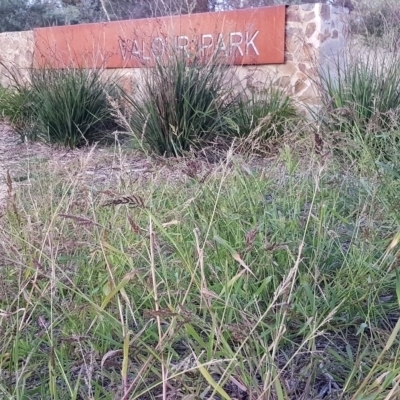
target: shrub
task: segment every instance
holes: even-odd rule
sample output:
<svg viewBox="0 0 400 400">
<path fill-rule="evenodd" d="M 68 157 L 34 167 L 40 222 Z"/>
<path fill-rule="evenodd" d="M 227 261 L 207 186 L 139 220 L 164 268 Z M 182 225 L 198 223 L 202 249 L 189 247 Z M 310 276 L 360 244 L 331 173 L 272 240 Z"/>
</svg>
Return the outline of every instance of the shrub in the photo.
<svg viewBox="0 0 400 400">
<path fill-rule="evenodd" d="M 16 78 L 12 89 L 8 90 L 5 98 L 0 101 L 0 108 L 20 134 L 32 140 L 40 140 L 50 143 L 55 143 L 70 148 L 106 139 L 110 129 L 115 128 L 116 124 L 108 103 L 108 96 L 117 96 L 117 84 L 110 79 L 104 79 L 100 70 L 67 69 L 63 70 L 41 69 L 35 69 L 31 71 L 29 83 L 22 83 Z"/>
<path fill-rule="evenodd" d="M 165 156 L 179 156 L 193 148 L 198 149 L 213 136 L 230 132 L 231 128 L 227 118 L 232 112 L 236 97 L 233 93 L 233 85 L 229 78 L 229 66 L 222 63 L 215 56 L 206 61 L 199 56 L 188 57 L 178 52 L 172 52 L 168 57 L 156 60 L 155 67 L 144 72 L 144 79 L 143 83 L 134 96 L 126 95 L 125 97 L 132 108 L 132 116 L 130 120 L 130 128 L 135 137 L 141 144 L 146 149 Z"/>
<path fill-rule="evenodd" d="M 2 0 L 0 3 L 0 33 L 5 32 L 12 32 L 32 29 L 34 27 L 44 26 L 52 22 L 45 13 L 50 6 L 49 2 L 38 0 Z"/>
</svg>

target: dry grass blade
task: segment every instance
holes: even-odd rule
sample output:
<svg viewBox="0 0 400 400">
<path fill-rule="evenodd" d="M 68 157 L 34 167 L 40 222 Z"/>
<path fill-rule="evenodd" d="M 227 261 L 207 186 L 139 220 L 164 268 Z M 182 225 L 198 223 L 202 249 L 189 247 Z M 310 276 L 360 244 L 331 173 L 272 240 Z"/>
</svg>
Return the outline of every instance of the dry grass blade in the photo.
<svg viewBox="0 0 400 400">
<path fill-rule="evenodd" d="M 101 225 L 97 223 L 86 217 L 82 216 L 78 216 L 66 214 L 58 214 L 59 216 L 64 218 L 66 219 L 70 219 L 78 223 L 78 225 L 91 226 L 96 226 L 101 227 Z"/>
<path fill-rule="evenodd" d="M 131 195 L 129 196 L 125 196 L 111 200 L 108 201 L 102 204 L 103 207 L 108 206 L 112 206 L 117 205 L 126 204 L 132 207 L 144 208 L 145 207 L 144 200 L 139 196 L 135 195 Z"/>
<path fill-rule="evenodd" d="M 253 248 L 254 242 L 259 231 L 259 229 L 260 228 L 256 227 L 245 233 L 246 248 L 245 251 L 248 252 Z"/>
<path fill-rule="evenodd" d="M 13 189 L 13 184 L 11 176 L 9 170 L 7 170 L 6 177 L 7 194 L 9 203 L 9 205 L 11 205 L 12 210 L 19 224 L 21 223 L 20 212 L 19 214 L 18 208 L 16 202 L 16 194 Z"/>
<path fill-rule="evenodd" d="M 319 133 L 315 132 L 314 135 L 314 141 L 315 151 L 317 154 L 321 154 L 323 152 L 324 148 L 324 142 L 321 135 Z"/>
<path fill-rule="evenodd" d="M 103 368 L 106 363 L 108 359 L 115 357 L 118 357 L 122 355 L 123 354 L 123 350 L 121 349 L 117 349 L 119 350 L 111 350 L 107 352 L 106 353 L 102 358 L 101 363 L 101 368 Z"/>
<path fill-rule="evenodd" d="M 197 160 L 189 160 L 186 164 L 186 165 L 182 170 L 182 172 L 191 178 L 199 181 L 199 183 L 204 183 L 208 177 L 209 177 L 212 172 L 213 169 L 211 167 L 207 167 L 203 173 L 203 166 L 201 161 Z"/>
<path fill-rule="evenodd" d="M 11 197 L 13 193 L 13 188 L 12 179 L 9 170 L 7 170 L 6 177 L 7 193 L 9 197 Z"/>
<path fill-rule="evenodd" d="M 227 250 L 228 250 L 231 255 L 235 261 L 236 261 L 245 269 L 242 271 L 248 271 L 251 275 L 255 276 L 253 272 L 251 270 L 244 262 L 241 257 L 239 253 L 234 250 L 229 244 L 228 242 L 217 235 L 214 236 L 214 241 L 215 241 L 220 244 Z"/>
<path fill-rule="evenodd" d="M 204 174 L 200 180 L 200 183 L 204 183 L 209 177 L 211 174 L 213 170 L 211 167 L 209 167 Z"/>
<path fill-rule="evenodd" d="M 142 229 L 138 226 L 130 215 L 128 215 L 128 221 L 131 228 L 134 233 L 139 234 L 140 234 L 141 230 Z"/>
<path fill-rule="evenodd" d="M 168 309 L 161 309 L 157 310 L 144 310 L 143 313 L 144 318 L 149 319 L 163 318 L 163 319 L 172 317 L 179 316 L 179 314 L 171 311 Z"/>
</svg>

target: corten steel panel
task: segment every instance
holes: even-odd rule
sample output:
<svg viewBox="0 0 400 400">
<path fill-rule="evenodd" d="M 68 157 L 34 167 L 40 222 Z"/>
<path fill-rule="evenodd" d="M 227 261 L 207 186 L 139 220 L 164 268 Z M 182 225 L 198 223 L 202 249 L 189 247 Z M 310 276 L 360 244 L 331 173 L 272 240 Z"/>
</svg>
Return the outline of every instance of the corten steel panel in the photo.
<svg viewBox="0 0 400 400">
<path fill-rule="evenodd" d="M 133 68 L 154 65 L 154 59 L 163 55 L 171 48 L 178 49 L 189 56 L 197 51 L 201 55 L 209 55 L 215 52 L 237 65 L 258 64 L 284 64 L 285 20 L 285 6 L 274 6 L 255 9 L 248 9 L 215 13 L 207 13 L 168 17 L 110 22 L 34 29 L 35 43 L 35 66 L 47 65 L 54 68 L 77 67 Z"/>
</svg>

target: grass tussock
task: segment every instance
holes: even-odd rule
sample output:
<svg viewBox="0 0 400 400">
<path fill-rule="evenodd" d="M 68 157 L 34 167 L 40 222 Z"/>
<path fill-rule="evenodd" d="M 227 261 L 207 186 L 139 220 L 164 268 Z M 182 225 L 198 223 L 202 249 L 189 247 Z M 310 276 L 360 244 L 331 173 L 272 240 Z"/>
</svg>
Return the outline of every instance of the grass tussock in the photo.
<svg viewBox="0 0 400 400">
<path fill-rule="evenodd" d="M 31 69 L 28 81 L 21 81 L 18 75 L 14 74 L 14 85 L 4 91 L 3 95 L 0 99 L 0 111 L 10 122 L 22 137 L 32 140 L 40 140 L 44 142 L 70 148 L 77 147 L 108 139 L 110 132 L 118 126 L 110 108 L 108 98 L 118 97 L 118 87 L 112 78 L 104 78 L 102 70 L 88 70 L 76 69 L 54 70 L 46 69 Z"/>
<path fill-rule="evenodd" d="M 288 94 L 272 85 L 268 85 L 265 89 L 254 92 L 242 94 L 236 107 L 234 119 L 237 125 L 237 132 L 239 137 L 247 137 L 251 135 L 256 131 L 256 135 L 260 140 L 267 141 L 271 138 L 282 136 L 291 128 L 293 123 L 299 119 L 298 112 L 293 101 Z"/>
<path fill-rule="evenodd" d="M 155 67 L 144 73 L 143 83 L 139 88 L 139 92 L 124 96 L 132 108 L 132 115 L 129 122 L 130 128 L 134 136 L 145 149 L 161 155 L 170 156 L 180 156 L 192 149 L 198 149 L 206 144 L 210 138 L 223 134 L 228 134 L 230 130 L 227 118 L 231 113 L 236 96 L 233 92 L 234 86 L 229 80 L 230 68 L 219 60 L 216 56 L 206 60 L 199 55 L 189 58 L 184 54 L 174 51 L 168 57 L 157 59 Z"/>
<path fill-rule="evenodd" d="M 385 54 L 379 47 L 367 48 L 362 45 L 358 45 L 363 50 L 356 54 L 348 54 L 337 60 L 334 67 L 330 69 L 321 76 L 321 97 L 323 105 L 322 112 L 322 125 L 327 137 L 331 137 L 335 142 L 338 150 L 356 160 L 368 158 L 368 163 L 373 164 L 377 162 L 396 163 L 399 143 L 398 138 L 400 127 L 400 81 L 399 56 L 395 53 Z"/>
<path fill-rule="evenodd" d="M 189 56 L 173 50 L 166 57 L 155 59 L 156 65 L 143 72 L 142 81 L 133 93 L 122 93 L 117 81 L 112 78 L 106 78 L 101 70 L 66 69 L 62 70 L 32 69 L 28 80 L 23 80 L 15 71 L 8 71 L 15 84 L 11 88 L 1 90 L 0 99 L 0 112 L 24 138 L 72 148 L 90 144 L 109 138 L 109 133 L 124 126 L 133 139 L 134 144 L 146 152 L 169 157 L 179 157 L 193 150 L 201 150 L 216 142 L 229 144 L 236 139 L 260 143 L 262 148 L 270 139 L 281 137 L 300 120 L 292 98 L 271 85 L 255 93 L 246 92 L 236 76 L 234 67 L 214 54 L 206 58 L 200 55 Z"/>
<path fill-rule="evenodd" d="M 328 110 L 337 120 L 337 128 L 346 129 L 357 124 L 364 130 L 372 125 L 377 129 L 387 129 L 398 125 L 398 115 L 394 113 L 400 109 L 400 71 L 399 60 L 397 56 L 385 57 L 383 52 L 378 49 L 369 49 L 366 54 L 345 56 L 336 63 L 335 69 L 328 71 L 322 78 L 322 82 L 325 96 L 323 100 Z"/>
</svg>

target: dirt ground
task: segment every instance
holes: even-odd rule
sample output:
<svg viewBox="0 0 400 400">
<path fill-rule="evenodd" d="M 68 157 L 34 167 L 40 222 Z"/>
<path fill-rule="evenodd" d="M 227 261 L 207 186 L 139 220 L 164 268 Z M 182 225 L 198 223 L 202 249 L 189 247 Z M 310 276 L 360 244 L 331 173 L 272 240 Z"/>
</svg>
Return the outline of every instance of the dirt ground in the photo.
<svg viewBox="0 0 400 400">
<path fill-rule="evenodd" d="M 205 157 L 175 159 L 152 156 L 146 156 L 142 153 L 129 148 L 128 144 L 122 145 L 116 141 L 115 145 L 86 147 L 72 150 L 25 141 L 4 122 L 0 122 L 0 207 L 5 205 L 8 191 L 7 184 L 7 175 L 11 178 L 14 190 L 22 185 L 30 185 L 35 176 L 35 172 L 40 164 L 47 163 L 50 170 L 56 170 L 70 178 L 79 169 L 79 178 L 86 184 L 99 190 L 121 187 L 120 183 L 126 183 L 139 180 L 144 182 L 149 180 L 153 181 L 158 180 L 167 181 L 173 183 L 195 177 L 200 179 L 215 171 L 220 161 L 224 159 L 224 155 L 211 161 Z M 270 160 L 256 160 L 242 164 L 244 169 L 263 168 L 270 164 Z"/>
<path fill-rule="evenodd" d="M 50 168 L 64 169 L 67 175 L 71 165 L 85 165 L 81 168 L 82 180 L 102 188 L 107 183 L 117 183 L 125 174 L 145 176 L 154 172 L 155 166 L 153 161 L 132 151 L 123 150 L 118 146 L 101 147 L 97 146 L 71 150 L 50 146 L 40 143 L 35 143 L 24 141 L 5 123 L 0 123 L 0 205 L 5 203 L 7 195 L 7 173 L 11 177 L 14 187 L 30 184 L 31 177 L 40 163 L 48 163 Z"/>
</svg>

